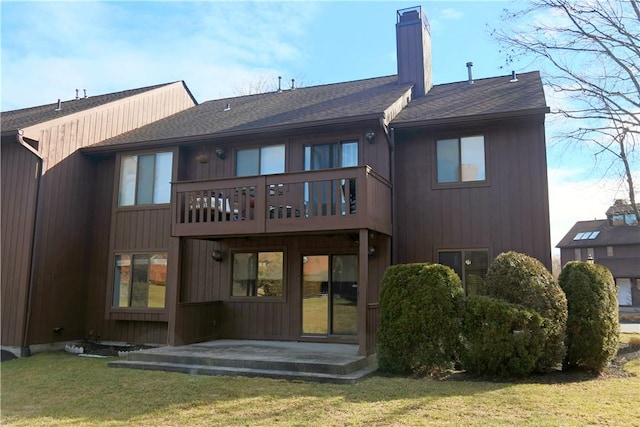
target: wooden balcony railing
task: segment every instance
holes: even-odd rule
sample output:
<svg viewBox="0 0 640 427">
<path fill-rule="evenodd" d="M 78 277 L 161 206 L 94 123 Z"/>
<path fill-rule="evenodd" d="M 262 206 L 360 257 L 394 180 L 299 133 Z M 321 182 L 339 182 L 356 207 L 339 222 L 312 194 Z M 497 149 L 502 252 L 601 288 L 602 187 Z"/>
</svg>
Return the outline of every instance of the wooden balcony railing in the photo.
<svg viewBox="0 0 640 427">
<path fill-rule="evenodd" d="M 172 235 L 177 236 L 206 237 L 318 231 L 349 230 L 368 228 L 386 234 L 391 234 L 391 184 L 367 166 L 259 176 L 172 183 Z"/>
</svg>

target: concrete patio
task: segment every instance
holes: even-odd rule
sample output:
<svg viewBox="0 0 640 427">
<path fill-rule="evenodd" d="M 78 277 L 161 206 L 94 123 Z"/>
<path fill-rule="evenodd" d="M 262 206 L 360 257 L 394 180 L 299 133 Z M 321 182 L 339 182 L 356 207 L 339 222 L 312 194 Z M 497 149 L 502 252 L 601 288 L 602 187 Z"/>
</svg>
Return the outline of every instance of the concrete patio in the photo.
<svg viewBox="0 0 640 427">
<path fill-rule="evenodd" d="M 264 377 L 280 379 L 314 381 L 340 383 L 354 383 L 372 373 L 377 369 L 375 356 L 359 356 L 358 345 L 296 342 L 235 340 L 219 340 L 175 347 L 169 346 L 131 352 L 124 358 L 109 363 L 110 367 L 166 371 L 202 375 L 222 375 Z"/>
</svg>

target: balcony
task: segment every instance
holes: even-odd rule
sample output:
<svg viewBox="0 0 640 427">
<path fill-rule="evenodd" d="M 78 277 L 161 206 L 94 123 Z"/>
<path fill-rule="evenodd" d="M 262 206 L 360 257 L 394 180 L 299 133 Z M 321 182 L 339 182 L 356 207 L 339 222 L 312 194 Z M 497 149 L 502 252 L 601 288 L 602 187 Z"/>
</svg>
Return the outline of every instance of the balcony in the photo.
<svg viewBox="0 0 640 427">
<path fill-rule="evenodd" d="M 273 175 L 181 182 L 172 183 L 172 236 L 208 238 L 265 234 L 277 234 L 357 230 L 365 228 L 391 235 L 391 184 L 368 167 L 367 166 L 290 173 Z"/>
</svg>

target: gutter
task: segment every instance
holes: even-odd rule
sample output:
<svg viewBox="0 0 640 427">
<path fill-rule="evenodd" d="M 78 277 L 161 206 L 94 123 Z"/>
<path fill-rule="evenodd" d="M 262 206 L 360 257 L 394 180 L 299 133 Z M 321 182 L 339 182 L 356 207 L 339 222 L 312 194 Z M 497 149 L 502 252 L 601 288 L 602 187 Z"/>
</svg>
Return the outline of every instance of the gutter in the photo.
<svg viewBox="0 0 640 427">
<path fill-rule="evenodd" d="M 385 121 L 385 117 L 380 117 L 380 124 L 386 138 L 389 152 L 391 191 L 391 219 L 392 225 L 391 248 L 391 266 L 396 263 L 397 246 L 396 214 L 396 196 L 394 184 L 395 182 L 395 129 L 388 126 Z"/>
<path fill-rule="evenodd" d="M 43 169 L 43 157 L 33 147 L 24 141 L 22 130 L 18 130 L 16 134 L 16 139 L 18 143 L 35 155 L 37 162 L 37 175 L 36 198 L 30 256 L 30 268 L 28 282 L 27 297 L 25 303 L 24 328 L 20 352 L 20 357 L 27 357 L 32 354 L 28 345 L 28 337 L 29 325 L 31 313 L 32 297 L 34 285 L 35 268 L 35 255 L 37 252 L 36 248 L 38 240 L 37 237 L 39 234 L 39 223 L 40 211 L 39 207 L 41 203 L 41 181 Z"/>
</svg>

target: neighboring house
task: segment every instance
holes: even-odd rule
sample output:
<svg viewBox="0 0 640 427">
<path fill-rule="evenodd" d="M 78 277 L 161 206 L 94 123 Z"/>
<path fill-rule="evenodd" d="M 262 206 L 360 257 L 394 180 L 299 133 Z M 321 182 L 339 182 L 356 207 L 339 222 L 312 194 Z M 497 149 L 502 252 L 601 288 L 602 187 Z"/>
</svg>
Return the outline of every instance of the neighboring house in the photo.
<svg viewBox="0 0 640 427">
<path fill-rule="evenodd" d="M 454 267 L 470 293 L 483 277 L 491 260 L 503 251 L 516 250 L 540 259 L 549 269 L 551 264 L 544 122 L 547 107 L 539 74 L 535 72 L 431 86 L 430 30 L 420 7 L 397 12 L 398 75 L 209 101 L 150 124 L 81 149 L 81 156 L 92 169 L 91 198 L 84 207 L 89 219 L 82 229 L 85 237 L 85 281 L 76 298 L 82 309 L 54 338 L 71 339 L 83 338 L 176 345 L 219 338 L 358 343 L 362 355 L 375 352 L 380 281 L 390 263 L 440 262 Z"/>
<path fill-rule="evenodd" d="M 562 266 L 570 261 L 590 261 L 606 266 L 611 272 L 615 280 L 618 290 L 619 311 L 621 319 L 635 319 L 640 320 L 640 229 L 631 204 L 624 200 L 617 200 L 606 212 L 606 219 L 577 222 L 557 245 L 561 252 L 561 260 Z"/>
<path fill-rule="evenodd" d="M 96 172 L 94 160 L 79 153 L 79 149 L 145 125 L 195 105 L 195 101 L 182 81 L 104 95 L 77 97 L 73 100 L 1 113 L 0 120 L 2 131 L 1 147 L 2 169 L 1 217 L 2 251 L 1 276 L 2 316 L 2 346 L 12 348 L 17 352 L 31 344 L 46 343 L 85 336 L 86 297 L 90 290 L 87 285 L 94 217 L 101 215 L 100 195 L 96 193 Z"/>
</svg>

